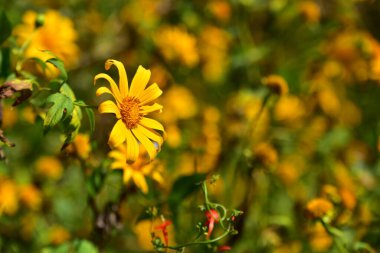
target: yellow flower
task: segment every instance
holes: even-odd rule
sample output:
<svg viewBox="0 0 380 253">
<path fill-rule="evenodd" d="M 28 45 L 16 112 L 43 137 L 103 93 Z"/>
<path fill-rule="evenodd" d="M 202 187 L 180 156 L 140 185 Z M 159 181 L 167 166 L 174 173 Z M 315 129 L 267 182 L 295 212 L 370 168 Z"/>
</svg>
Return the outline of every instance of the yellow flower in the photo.
<svg viewBox="0 0 380 253">
<path fill-rule="evenodd" d="M 323 198 L 315 198 L 307 203 L 306 210 L 308 214 L 309 217 L 314 219 L 321 218 L 326 215 L 330 213 L 333 209 L 333 204 L 329 201 Z"/>
<path fill-rule="evenodd" d="M 57 158 L 50 156 L 42 156 L 37 160 L 36 165 L 37 172 L 41 175 L 42 175 L 48 178 L 56 180 L 60 179 L 63 171 L 63 167 L 61 163 Z"/>
<path fill-rule="evenodd" d="M 178 120 L 184 119 L 188 119 L 194 116 L 197 112 L 197 106 L 196 101 L 193 95 L 190 90 L 183 86 L 176 86 L 171 87 L 170 89 L 166 90 L 165 94 L 162 98 L 162 105 L 166 108 L 164 112 L 159 116 L 163 121 L 172 123 Z"/>
<path fill-rule="evenodd" d="M 304 105 L 301 100 L 297 97 L 296 96 L 288 95 L 289 96 L 285 96 L 281 97 L 277 103 L 274 111 L 275 117 L 277 120 L 283 122 L 287 124 L 293 124 L 299 121 L 305 114 L 305 109 Z"/>
<path fill-rule="evenodd" d="M 308 22 L 313 23 L 317 23 L 319 20 L 321 15 L 321 11 L 319 5 L 313 1 L 306 0 L 308 1 L 302 1 L 299 6 L 299 10 L 300 12 L 305 18 Z"/>
<path fill-rule="evenodd" d="M 114 150 L 109 153 L 109 157 L 115 159 L 111 165 L 111 169 L 123 169 L 123 180 L 126 185 L 132 179 L 136 186 L 144 193 L 148 193 L 148 186 L 146 181 L 145 176 L 149 176 L 157 182 L 162 183 L 163 179 L 160 173 L 160 165 L 157 160 L 152 162 L 148 162 L 146 161 L 144 152 L 142 152 L 136 162 L 132 164 L 128 164 L 127 161 L 129 155 L 128 144 L 124 145 L 120 145 Z"/>
<path fill-rule="evenodd" d="M 224 0 L 212 0 L 208 5 L 208 7 L 211 13 L 219 20 L 225 22 L 229 21 L 229 20 L 231 16 L 231 7 L 229 2 Z"/>
<path fill-rule="evenodd" d="M 0 178 L 0 216 L 4 213 L 10 215 L 14 214 L 18 209 L 18 199 L 17 188 L 15 183 L 9 179 L 4 178 Z"/>
<path fill-rule="evenodd" d="M 275 165 L 273 164 L 277 163 L 278 157 L 276 149 L 270 144 L 266 142 L 262 142 L 262 143 L 257 144 L 253 147 L 253 151 L 256 158 L 258 160 L 263 164 L 266 166 Z"/>
<path fill-rule="evenodd" d="M 200 45 L 200 54 L 202 58 L 202 72 L 203 76 L 207 81 L 216 83 L 222 80 L 223 77 L 229 64 L 228 51 L 231 39 L 229 33 L 215 26 L 208 25 L 204 27 L 200 35 L 199 41 Z"/>
<path fill-rule="evenodd" d="M 309 240 L 311 248 L 312 246 L 313 252 L 327 252 L 327 251 L 331 246 L 333 242 L 333 238 L 328 234 L 321 223 L 315 223 L 313 227 L 310 230 L 310 235 Z"/>
<path fill-rule="evenodd" d="M 36 27 L 36 21 L 38 14 L 33 11 L 26 12 L 23 17 L 23 23 L 14 29 L 14 35 L 16 36 L 18 44 L 22 45 L 29 40 L 29 43 L 25 51 L 25 58 L 37 57 L 45 61 L 52 56 L 42 51 L 43 50 L 49 50 L 62 60 L 68 68 L 77 62 L 79 51 L 79 47 L 74 43 L 77 38 L 77 34 L 73 27 L 73 24 L 71 20 L 63 16 L 58 11 L 50 10 L 44 14 L 44 24 L 40 27 Z M 53 67 L 49 67 L 52 75 L 59 72 Z"/>
<path fill-rule="evenodd" d="M 192 67 L 197 64 L 199 60 L 199 56 L 197 46 L 197 41 L 195 37 L 190 34 L 184 29 L 179 27 L 171 26 L 164 26 L 158 30 L 154 37 L 155 43 L 156 43 L 165 59 L 169 61 L 173 61 L 178 60 L 187 66 Z"/>
<path fill-rule="evenodd" d="M 89 136 L 88 134 L 78 134 L 75 138 L 73 142 L 66 148 L 67 152 L 74 154 L 76 154 L 79 158 L 83 159 L 87 159 L 89 156 L 90 151 L 91 153 L 91 148 Z"/>
<path fill-rule="evenodd" d="M 2 125 L 1 125 L 3 129 L 11 128 L 17 122 L 18 118 L 17 109 L 8 104 L 3 104 L 2 113 Z"/>
<path fill-rule="evenodd" d="M 105 79 L 110 83 L 111 90 L 105 87 L 99 87 L 96 92 L 97 97 L 105 93 L 110 94 L 114 97 L 116 103 L 109 100 L 104 102 L 99 105 L 98 109 L 100 113 L 113 113 L 118 120 L 112 130 L 109 137 L 108 144 L 113 149 L 126 141 L 126 157 L 128 162 L 134 162 L 138 158 L 139 152 L 139 145 L 138 141 L 144 146 L 151 160 L 157 155 L 157 149 L 154 142 L 158 145 L 158 151 L 163 142 L 163 138 L 156 130 L 160 131 L 164 133 L 164 129 L 161 123 L 149 118 L 145 117 L 148 113 L 162 110 L 162 106 L 156 103 L 148 105 L 163 93 L 156 83 L 152 84 L 147 89 L 146 86 L 150 78 L 151 72 L 140 65 L 129 87 L 126 72 L 124 66 L 121 62 L 111 59 L 106 61 L 105 68 L 108 71 L 113 64 L 117 67 L 119 74 L 119 85 L 117 86 L 115 82 L 109 75 L 102 73 L 95 75 L 94 82 L 99 79 Z"/>
<path fill-rule="evenodd" d="M 268 87 L 270 89 L 276 94 L 281 95 L 287 94 L 288 92 L 288 85 L 285 79 L 278 75 L 270 75 L 266 77 L 265 76 L 262 80 L 262 83 Z"/>
<path fill-rule="evenodd" d="M 71 236 L 69 232 L 63 227 L 56 225 L 52 227 L 51 226 L 49 233 L 49 238 L 52 244 L 58 245 L 70 239 Z"/>
<path fill-rule="evenodd" d="M 20 198 L 23 203 L 28 207 L 31 209 L 36 210 L 37 210 L 40 208 L 42 201 L 42 197 L 40 191 L 33 185 L 25 185 L 20 187 Z"/>
</svg>

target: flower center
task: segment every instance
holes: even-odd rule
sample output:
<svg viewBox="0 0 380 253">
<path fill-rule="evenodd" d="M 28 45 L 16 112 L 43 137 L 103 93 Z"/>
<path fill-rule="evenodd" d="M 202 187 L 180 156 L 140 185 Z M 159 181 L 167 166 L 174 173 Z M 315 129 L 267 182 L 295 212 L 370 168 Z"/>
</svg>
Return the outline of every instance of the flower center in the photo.
<svg viewBox="0 0 380 253">
<path fill-rule="evenodd" d="M 136 128 L 142 116 L 139 112 L 140 111 L 140 107 L 139 105 L 140 101 L 136 98 L 131 97 L 128 97 L 124 98 L 120 106 L 121 119 L 125 124 L 128 129 L 131 129 Z"/>
</svg>

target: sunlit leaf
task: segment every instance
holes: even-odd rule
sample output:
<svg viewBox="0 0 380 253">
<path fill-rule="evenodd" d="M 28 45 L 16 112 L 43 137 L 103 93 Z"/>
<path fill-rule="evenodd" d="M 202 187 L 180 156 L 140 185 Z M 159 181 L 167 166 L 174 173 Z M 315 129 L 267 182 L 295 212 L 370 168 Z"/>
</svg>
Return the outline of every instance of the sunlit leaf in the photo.
<svg viewBox="0 0 380 253">
<path fill-rule="evenodd" d="M 51 95 L 47 98 L 46 103 L 51 103 L 52 105 L 48 110 L 46 116 L 44 120 L 44 124 L 45 131 L 50 129 L 50 128 L 54 126 L 63 119 L 64 119 L 73 112 L 74 108 L 72 99 L 66 95 L 61 93 L 56 93 Z"/>
</svg>

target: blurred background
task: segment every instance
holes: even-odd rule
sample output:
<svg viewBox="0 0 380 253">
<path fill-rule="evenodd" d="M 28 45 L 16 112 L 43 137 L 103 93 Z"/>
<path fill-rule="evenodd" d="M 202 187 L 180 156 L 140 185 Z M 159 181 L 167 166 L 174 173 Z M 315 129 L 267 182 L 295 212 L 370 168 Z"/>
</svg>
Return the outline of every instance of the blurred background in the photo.
<svg viewBox="0 0 380 253">
<path fill-rule="evenodd" d="M 197 222 L 204 223 L 205 217 L 198 207 L 205 200 L 199 186 L 195 183 L 217 174 L 219 179 L 209 186 L 209 198 L 229 208 L 245 212 L 234 223 L 239 234 L 229 236 L 211 246 L 198 246 L 186 248 L 185 252 L 213 252 L 224 249 L 216 246 L 229 245 L 232 252 L 377 252 L 380 248 L 379 203 L 380 151 L 380 29 L 380 2 L 376 0 L 218 0 L 188 1 L 158 0 L 108 1 L 64 0 L 1 1 L 0 7 L 11 25 L 11 36 L 1 44 L 1 85 L 23 69 L 33 74 L 33 80 L 45 86 L 58 73 L 53 67 L 43 75 L 29 61 L 18 67 L 19 59 L 36 58 L 46 61 L 49 57 L 42 50 L 49 50 L 62 60 L 68 73 L 68 82 L 76 97 L 94 108 L 101 100 L 95 97 L 94 75 L 105 71 L 118 81 L 117 69 L 103 70 L 106 59 L 114 59 L 123 62 L 130 82 L 140 64 L 153 72 L 148 84 L 157 83 L 164 92 L 157 102 L 163 105 L 163 112 L 151 115 L 165 126 L 167 137 L 155 161 L 155 169 L 164 179 L 159 181 L 151 172 L 143 172 L 149 187 L 147 194 L 132 182 L 123 184 L 121 171 L 109 169 L 111 161 L 107 140 L 115 121 L 114 115 L 95 115 L 95 132 L 90 131 L 91 121 L 84 115 L 73 143 L 61 151 L 64 138 L 59 126 L 43 134 L 44 107 L 37 94 L 16 107 L 12 107 L 13 99 L 2 99 L 2 131 L 15 147 L 2 146 L 3 160 L 0 165 L 0 252 L 82 252 L 154 252 L 151 242 L 152 221 L 146 211 L 154 208 L 174 223 L 169 227 L 169 245 L 176 245 L 187 241 L 195 235 Z M 216 226 L 215 237 L 223 228 Z M 1 16 L 1 28 L 7 22 Z M 153 219 L 155 225 L 160 224 L 159 219 Z M 144 171 L 136 165 L 134 171 Z"/>
</svg>

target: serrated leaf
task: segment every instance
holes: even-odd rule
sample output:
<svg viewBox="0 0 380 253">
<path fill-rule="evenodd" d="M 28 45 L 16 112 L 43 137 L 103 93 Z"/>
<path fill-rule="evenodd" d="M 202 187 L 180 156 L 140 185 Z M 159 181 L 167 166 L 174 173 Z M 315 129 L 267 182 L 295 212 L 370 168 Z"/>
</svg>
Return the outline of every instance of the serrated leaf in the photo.
<svg viewBox="0 0 380 253">
<path fill-rule="evenodd" d="M 74 101 L 76 100 L 75 95 L 71 88 L 70 87 L 67 83 L 65 83 L 60 87 L 60 91 L 61 93 L 66 95 Z"/>
<path fill-rule="evenodd" d="M 4 11 L 2 10 L 0 10 L 0 45 L 11 35 L 12 28 L 11 24 Z"/>
<path fill-rule="evenodd" d="M 51 58 L 46 61 L 48 63 L 50 63 L 56 67 L 60 72 L 61 73 L 60 76 L 62 80 L 62 82 L 66 82 L 68 78 L 68 75 L 64 66 L 64 65 L 63 61 L 57 58 Z"/>
<path fill-rule="evenodd" d="M 56 93 L 51 95 L 47 98 L 46 103 L 52 103 L 52 105 L 48 110 L 46 116 L 44 120 L 44 126 L 45 130 L 47 130 L 54 126 L 63 119 L 65 119 L 67 116 L 72 114 L 74 108 L 72 99 L 66 95 L 61 93 Z"/>
</svg>

